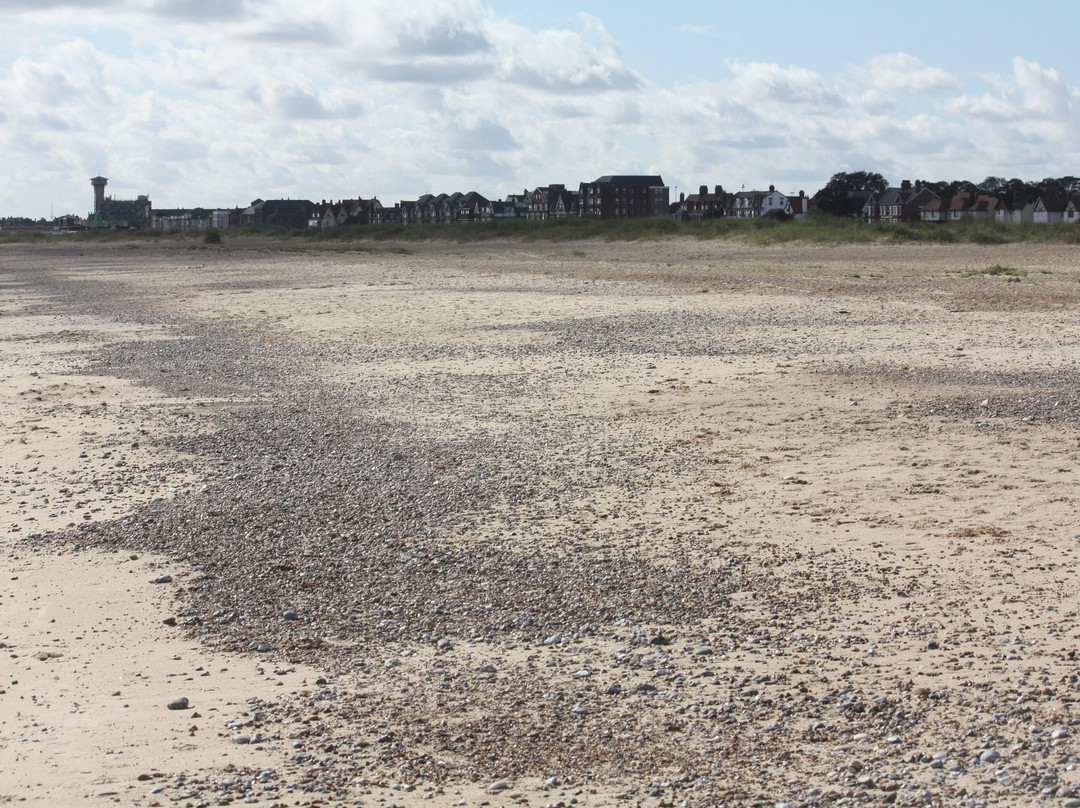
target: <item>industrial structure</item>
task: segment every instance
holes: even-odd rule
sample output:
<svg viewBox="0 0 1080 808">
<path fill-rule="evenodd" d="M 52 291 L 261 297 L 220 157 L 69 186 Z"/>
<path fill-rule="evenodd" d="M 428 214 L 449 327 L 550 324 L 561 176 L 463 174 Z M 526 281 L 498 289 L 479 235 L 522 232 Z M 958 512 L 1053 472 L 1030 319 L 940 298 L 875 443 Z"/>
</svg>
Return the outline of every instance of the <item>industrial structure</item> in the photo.
<svg viewBox="0 0 1080 808">
<path fill-rule="evenodd" d="M 152 206 L 148 195 L 140 195 L 134 200 L 119 200 L 105 196 L 105 187 L 109 179 L 101 176 L 95 176 L 90 181 L 94 189 L 94 209 L 91 217 L 91 226 L 118 229 L 141 229 L 150 228 L 152 221 Z"/>
</svg>

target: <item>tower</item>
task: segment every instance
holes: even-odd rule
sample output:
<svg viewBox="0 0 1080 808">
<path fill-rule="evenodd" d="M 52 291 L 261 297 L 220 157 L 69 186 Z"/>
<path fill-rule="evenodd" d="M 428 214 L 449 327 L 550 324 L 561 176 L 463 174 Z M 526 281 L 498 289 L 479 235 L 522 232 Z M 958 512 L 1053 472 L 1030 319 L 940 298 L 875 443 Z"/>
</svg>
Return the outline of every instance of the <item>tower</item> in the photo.
<svg viewBox="0 0 1080 808">
<path fill-rule="evenodd" d="M 95 217 L 99 217 L 104 213 L 105 193 L 105 187 L 108 180 L 100 175 L 91 179 L 90 181 L 94 189 L 94 211 Z"/>
</svg>

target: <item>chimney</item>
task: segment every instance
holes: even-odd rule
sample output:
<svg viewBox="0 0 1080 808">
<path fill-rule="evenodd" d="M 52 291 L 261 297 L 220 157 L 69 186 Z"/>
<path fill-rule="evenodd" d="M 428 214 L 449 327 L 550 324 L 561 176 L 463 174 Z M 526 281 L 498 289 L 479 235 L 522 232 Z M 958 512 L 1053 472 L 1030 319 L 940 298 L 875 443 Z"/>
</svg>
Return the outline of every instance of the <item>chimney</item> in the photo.
<svg viewBox="0 0 1080 808">
<path fill-rule="evenodd" d="M 911 182 L 908 180 L 903 180 L 901 184 L 901 190 L 907 191 L 911 189 Z"/>
<path fill-rule="evenodd" d="M 715 193 L 718 197 L 719 196 L 723 193 L 723 190 L 721 185 L 716 185 L 715 188 Z"/>
<path fill-rule="evenodd" d="M 769 192 L 771 193 L 775 191 L 775 186 L 770 184 L 769 187 Z"/>
<path fill-rule="evenodd" d="M 805 197 L 805 192 L 804 190 L 800 190 L 799 193 L 799 198 L 801 199 Z"/>
<path fill-rule="evenodd" d="M 704 196 L 708 195 L 707 185 L 703 185 L 699 187 L 699 195 Z"/>
<path fill-rule="evenodd" d="M 679 199 L 680 203 L 684 202 L 685 200 L 685 193 L 680 192 Z"/>
</svg>

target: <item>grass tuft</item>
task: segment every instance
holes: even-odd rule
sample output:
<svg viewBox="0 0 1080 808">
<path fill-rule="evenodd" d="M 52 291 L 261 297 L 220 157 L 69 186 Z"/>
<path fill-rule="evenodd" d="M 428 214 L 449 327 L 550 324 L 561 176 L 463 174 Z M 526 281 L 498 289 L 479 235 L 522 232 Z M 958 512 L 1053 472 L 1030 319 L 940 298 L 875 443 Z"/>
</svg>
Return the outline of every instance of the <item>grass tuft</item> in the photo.
<svg viewBox="0 0 1080 808">
<path fill-rule="evenodd" d="M 517 219 L 476 223 L 360 226 L 349 225 L 327 228 L 229 228 L 228 236 L 240 238 L 251 235 L 304 242 L 327 242 L 340 244 L 434 242 L 442 241 L 464 243 L 504 240 L 523 242 L 626 241 L 660 240 L 680 236 L 709 240 L 729 240 L 764 246 L 787 243 L 830 244 L 977 244 L 1034 243 L 1080 244 L 1080 225 L 1065 223 L 1046 225 L 1005 223 L 989 219 L 967 219 L 944 223 L 870 224 L 856 219 L 815 214 L 796 220 L 723 218 L 679 223 L 669 217 L 610 220 L 577 217 L 541 221 Z M 90 229 L 66 237 L 84 241 L 106 241 L 198 238 L 200 233 L 164 233 L 152 230 L 136 231 Z M 56 236 L 38 232 L 0 232 L 0 242 L 33 242 Z M 204 244 L 219 244 L 213 240 L 218 231 L 203 232 Z"/>
</svg>

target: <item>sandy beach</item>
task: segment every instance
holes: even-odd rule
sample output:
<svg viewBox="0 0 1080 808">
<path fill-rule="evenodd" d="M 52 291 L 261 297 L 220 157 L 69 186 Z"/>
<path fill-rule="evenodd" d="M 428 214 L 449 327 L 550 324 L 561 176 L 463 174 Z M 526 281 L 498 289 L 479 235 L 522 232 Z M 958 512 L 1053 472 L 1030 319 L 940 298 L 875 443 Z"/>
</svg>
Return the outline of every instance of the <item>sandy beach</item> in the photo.
<svg viewBox="0 0 1080 808">
<path fill-rule="evenodd" d="M 1080 247 L 1064 245 L 755 245 L 678 238 L 642 243 L 329 245 L 243 237 L 214 247 L 191 241 L 0 244 L 0 537 L 0 804 L 353 806 L 1080 805 L 1080 625 L 1078 471 L 1080 447 Z"/>
</svg>

